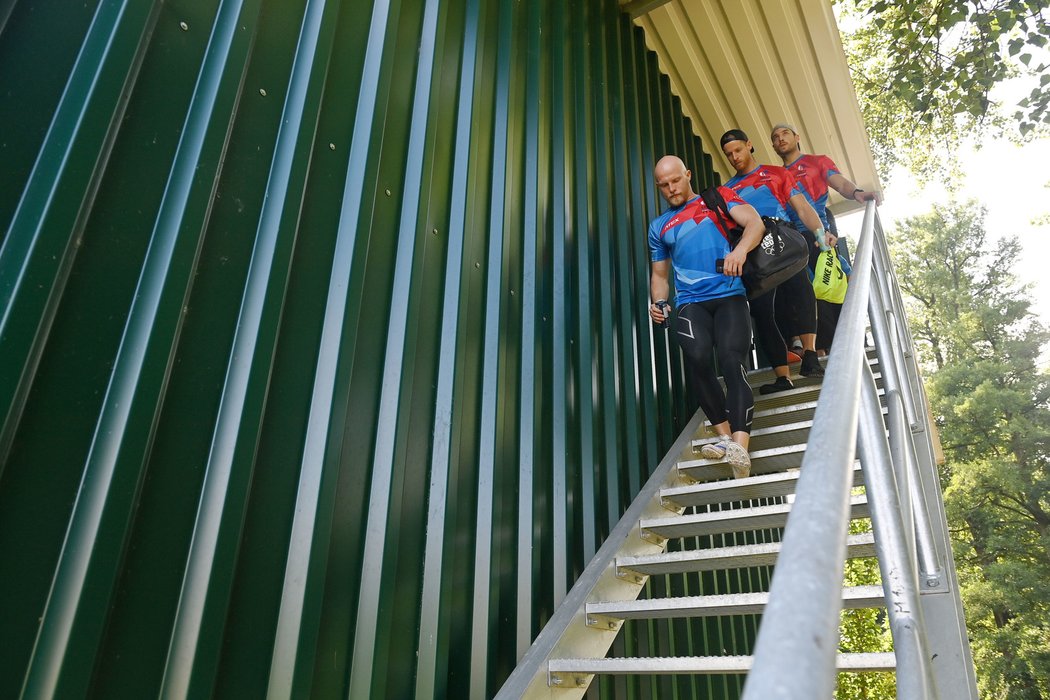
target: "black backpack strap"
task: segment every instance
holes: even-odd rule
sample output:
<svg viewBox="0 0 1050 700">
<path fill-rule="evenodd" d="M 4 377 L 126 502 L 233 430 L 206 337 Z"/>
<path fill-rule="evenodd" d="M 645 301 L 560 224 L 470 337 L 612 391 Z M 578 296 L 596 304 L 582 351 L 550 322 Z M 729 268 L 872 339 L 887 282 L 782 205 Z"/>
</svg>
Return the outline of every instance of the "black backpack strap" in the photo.
<svg viewBox="0 0 1050 700">
<path fill-rule="evenodd" d="M 717 186 L 701 191 L 701 197 L 707 207 L 715 213 L 721 233 L 731 245 L 735 246 L 742 236 L 742 229 L 730 218 L 728 207 Z"/>
</svg>

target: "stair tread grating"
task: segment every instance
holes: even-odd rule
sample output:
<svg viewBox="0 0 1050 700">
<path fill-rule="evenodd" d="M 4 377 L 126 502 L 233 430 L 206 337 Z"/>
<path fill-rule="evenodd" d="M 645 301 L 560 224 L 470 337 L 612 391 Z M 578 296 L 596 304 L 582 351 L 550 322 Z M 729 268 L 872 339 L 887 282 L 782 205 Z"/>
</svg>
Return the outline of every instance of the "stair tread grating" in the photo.
<svg viewBox="0 0 1050 700">
<path fill-rule="evenodd" d="M 782 527 L 786 524 L 787 517 L 791 509 L 791 504 L 781 504 L 717 511 L 715 512 L 642 519 L 640 523 L 641 529 L 666 538 L 673 537 L 688 537 Z M 865 494 L 850 497 L 850 519 L 866 518 L 870 515 Z"/>
<path fill-rule="evenodd" d="M 743 615 L 763 613 L 771 595 L 767 592 L 757 592 L 629 600 L 625 601 L 593 602 L 586 605 L 587 616 L 598 615 L 616 619 L 655 619 Z M 882 586 L 853 586 L 841 589 L 843 609 L 886 607 Z"/>
<path fill-rule="evenodd" d="M 803 420 L 775 424 L 753 429 L 750 434 L 750 450 L 759 451 L 773 447 L 787 445 L 792 445 L 807 442 L 808 436 L 813 424 L 813 419 L 810 417 Z M 716 442 L 720 437 L 712 435 L 701 438 L 695 438 L 690 442 L 694 449 L 705 444 Z M 887 408 L 882 404 L 882 414 L 887 415 Z"/>
<path fill-rule="evenodd" d="M 787 471 L 766 473 L 741 479 L 728 479 L 695 483 L 683 486 L 665 487 L 660 492 L 660 497 L 680 506 L 699 506 L 777 496 L 783 496 L 794 493 L 800 473 L 799 469 L 791 469 Z M 863 474 L 859 462 L 855 460 L 852 475 L 854 487 L 863 485 Z"/>
<path fill-rule="evenodd" d="M 751 475 L 765 474 L 800 467 L 806 446 L 804 443 L 783 446 L 751 451 Z M 677 466 L 679 473 L 693 479 L 704 482 L 728 478 L 731 474 L 730 467 L 723 461 L 697 458 L 679 461 Z"/>
<path fill-rule="evenodd" d="M 550 673 L 583 674 L 587 675 L 600 674 L 699 674 L 746 673 L 752 668 L 753 656 L 693 656 L 689 657 L 627 657 L 566 659 L 550 659 L 549 668 Z M 839 671 L 861 672 L 866 671 L 891 671 L 897 666 L 893 652 L 867 652 L 863 653 L 840 653 L 836 655 L 836 666 Z"/>
<path fill-rule="evenodd" d="M 782 544 L 777 542 L 737 545 L 694 550 L 667 552 L 651 555 L 617 557 L 617 567 L 642 574 L 653 575 L 731 569 L 773 565 L 778 557 Z M 875 555 L 874 535 L 870 532 L 849 535 L 847 539 L 847 558 L 871 557 Z"/>
</svg>

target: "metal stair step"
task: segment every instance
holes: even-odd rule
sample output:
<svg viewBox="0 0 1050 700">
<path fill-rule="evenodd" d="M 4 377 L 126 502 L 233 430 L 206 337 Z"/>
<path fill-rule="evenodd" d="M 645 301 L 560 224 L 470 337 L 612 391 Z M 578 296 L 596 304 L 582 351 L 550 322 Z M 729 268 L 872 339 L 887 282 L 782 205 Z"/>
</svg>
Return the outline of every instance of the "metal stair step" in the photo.
<svg viewBox="0 0 1050 700">
<path fill-rule="evenodd" d="M 787 403 L 783 405 L 777 404 L 756 405 L 752 427 L 755 429 L 787 424 L 798 421 L 811 420 L 818 404 L 816 395 L 794 403 Z M 879 387 L 878 393 L 884 406 L 885 396 L 885 390 Z"/>
<path fill-rule="evenodd" d="M 763 395 L 759 392 L 758 388 L 763 382 L 756 382 L 750 378 L 753 392 L 756 412 L 773 408 L 812 401 L 816 401 L 819 396 L 822 382 L 816 379 L 806 379 L 804 384 L 801 379 L 796 383 L 794 388 L 786 391 Z"/>
<path fill-rule="evenodd" d="M 749 449 L 754 450 L 759 450 L 805 442 L 813 424 L 813 420 L 802 420 L 781 425 L 776 425 L 752 430 Z"/>
<path fill-rule="evenodd" d="M 822 385 L 822 378 L 811 378 L 792 375 L 791 380 L 794 385 L 794 389 L 765 395 L 761 394 L 759 387 L 772 381 L 772 373 L 768 370 L 764 371 L 769 372 L 767 376 L 749 375 L 748 380 L 752 390 L 756 411 L 767 408 L 814 400 L 819 395 Z M 878 363 L 869 361 L 878 387 L 883 388 L 882 376 Z"/>
<path fill-rule="evenodd" d="M 695 572 L 700 572 L 773 565 L 779 557 L 781 542 L 724 547 L 696 550 L 669 552 L 653 555 L 617 557 L 617 570 L 626 570 L 645 575 L 656 575 Z M 874 535 L 870 532 L 847 536 L 847 558 L 875 557 Z"/>
<path fill-rule="evenodd" d="M 783 406 L 770 407 L 763 410 L 756 410 L 752 424 L 753 430 L 789 424 L 794 422 L 811 420 L 818 404 L 817 399 Z"/>
<path fill-rule="evenodd" d="M 781 408 L 782 414 L 778 420 L 764 426 L 753 425 L 750 440 L 749 449 L 755 451 L 775 447 L 795 444 L 807 441 L 809 432 L 813 426 L 812 409 L 806 418 L 803 411 L 797 414 L 791 410 L 798 404 Z M 691 441 L 695 455 L 703 444 L 714 442 L 719 439 L 715 434 Z M 883 403 L 882 411 L 885 416 L 887 410 Z"/>
<path fill-rule="evenodd" d="M 690 515 L 673 515 L 666 517 L 643 519 L 639 523 L 642 530 L 666 538 L 699 536 L 784 527 L 792 504 L 784 504 L 724 510 L 715 512 Z M 850 517 L 854 519 L 870 517 L 866 495 L 855 495 L 850 498 Z"/>
<path fill-rule="evenodd" d="M 800 443 L 804 443 L 813 424 L 812 420 L 801 420 L 793 422 L 761 428 L 752 427 L 749 449 L 753 451 Z M 700 445 L 716 441 L 718 436 L 712 436 L 692 441 L 693 449 L 698 450 Z"/>
<path fill-rule="evenodd" d="M 759 385 L 773 381 L 776 376 L 772 368 L 768 366 L 764 366 L 756 369 L 748 370 L 746 374 L 748 381 L 756 390 Z M 800 367 L 800 363 L 789 364 L 789 375 L 793 382 L 797 379 L 802 383 L 819 383 L 821 378 L 816 378 L 804 377 L 799 374 Z M 821 365 L 826 367 L 828 358 L 821 358 Z"/>
<path fill-rule="evenodd" d="M 752 668 L 753 656 L 708 656 L 701 657 L 584 658 L 580 659 L 551 659 L 548 668 L 552 679 L 557 678 L 562 682 L 555 684 L 571 687 L 587 682 L 586 676 L 599 674 L 608 675 L 653 674 L 747 674 Z M 895 669 L 895 655 L 891 652 L 878 653 L 844 653 L 836 655 L 836 669 L 841 672 L 866 672 L 891 671 Z M 561 678 L 563 673 L 570 678 Z"/>
<path fill-rule="evenodd" d="M 751 451 L 751 475 L 757 475 L 781 471 L 800 467 L 806 446 L 803 442 L 798 444 Z M 724 479 L 732 475 L 730 467 L 723 461 L 698 458 L 689 460 L 680 460 L 677 465 L 680 475 L 700 482 Z"/>
<path fill-rule="evenodd" d="M 763 613 L 771 595 L 766 592 L 695 596 L 587 603 L 585 612 L 589 618 L 598 616 L 620 620 L 726 616 Z M 845 609 L 886 607 L 882 586 L 855 586 L 842 588 L 842 605 Z"/>
<path fill-rule="evenodd" d="M 752 476 L 742 479 L 724 480 L 698 483 L 682 486 L 669 487 L 661 489 L 660 496 L 666 507 L 702 506 L 721 503 L 782 496 L 794 493 L 800 473 L 797 468 L 787 471 Z M 855 461 L 853 469 L 853 485 L 858 486 L 864 483 L 859 461 Z"/>
<path fill-rule="evenodd" d="M 767 383 L 774 380 L 775 374 L 770 366 L 749 370 L 747 376 L 749 383 L 756 387 L 761 384 Z M 821 378 L 814 378 L 802 377 L 799 373 L 802 364 L 796 362 L 789 365 L 789 375 L 794 383 L 797 379 L 804 383 L 815 381 L 819 382 Z M 865 358 L 869 365 L 874 369 L 879 366 L 878 358 L 874 348 L 867 348 L 865 354 Z M 828 362 L 830 358 L 826 356 L 820 359 L 821 365 L 826 369 Z"/>
<path fill-rule="evenodd" d="M 777 392 L 767 395 L 761 393 L 760 387 L 774 381 L 775 377 L 771 370 L 766 369 L 754 375 L 749 374 L 747 378 L 756 404 L 761 401 L 772 397 L 779 393 L 788 393 L 786 392 Z M 797 365 L 790 370 L 789 378 L 796 389 L 805 388 L 818 395 L 823 381 L 823 377 L 806 377 L 799 374 Z"/>
</svg>

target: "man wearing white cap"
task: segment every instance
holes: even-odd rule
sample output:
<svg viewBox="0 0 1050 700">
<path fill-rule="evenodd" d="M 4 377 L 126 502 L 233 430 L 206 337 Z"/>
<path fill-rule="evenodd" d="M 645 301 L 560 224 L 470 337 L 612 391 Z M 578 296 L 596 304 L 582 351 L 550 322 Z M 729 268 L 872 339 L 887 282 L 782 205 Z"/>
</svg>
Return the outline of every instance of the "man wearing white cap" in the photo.
<svg viewBox="0 0 1050 700">
<path fill-rule="evenodd" d="M 800 144 L 801 139 L 796 127 L 788 123 L 778 123 L 771 130 L 771 143 L 774 150 L 781 158 L 785 169 L 790 173 L 817 213 L 826 231 L 837 237 L 837 231 L 827 209 L 827 202 L 830 188 L 834 189 L 845 198 L 860 202 L 874 200 L 877 205 L 882 203 L 879 192 L 863 190 L 842 174 L 832 159 L 825 155 L 802 154 Z M 817 349 L 821 354 L 830 349 L 841 305 L 818 299 L 818 320 Z M 815 270 L 819 252 L 814 246 L 810 248 L 810 269 Z"/>
<path fill-rule="evenodd" d="M 810 201 L 820 218 L 825 230 L 830 231 L 826 208 L 830 186 L 845 198 L 861 202 L 872 200 L 881 205 L 881 195 L 877 192 L 863 190 L 841 173 L 833 161 L 827 155 L 802 154 L 800 146 L 801 139 L 796 127 L 788 123 L 777 123 L 771 131 L 771 140 L 773 149 L 781 158 L 785 167 L 794 177 L 800 188 Z M 815 264 L 816 252 L 815 248 L 811 258 L 811 267 Z"/>
</svg>

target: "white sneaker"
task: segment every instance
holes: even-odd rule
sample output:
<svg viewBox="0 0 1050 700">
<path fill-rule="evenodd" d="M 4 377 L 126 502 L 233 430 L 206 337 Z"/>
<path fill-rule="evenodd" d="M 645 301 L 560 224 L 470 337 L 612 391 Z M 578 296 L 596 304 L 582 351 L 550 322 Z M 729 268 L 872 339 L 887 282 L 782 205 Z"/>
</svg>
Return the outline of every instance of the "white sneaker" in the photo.
<svg viewBox="0 0 1050 700">
<path fill-rule="evenodd" d="M 718 441 L 704 444 L 699 448 L 699 454 L 706 459 L 719 460 L 723 459 L 726 455 L 727 451 L 727 444 L 731 442 L 729 436 L 719 436 Z"/>
<path fill-rule="evenodd" d="M 731 466 L 734 478 L 747 478 L 750 474 L 751 461 L 747 450 L 742 446 L 735 442 L 728 442 L 725 446 L 725 455 L 727 463 Z"/>
</svg>

